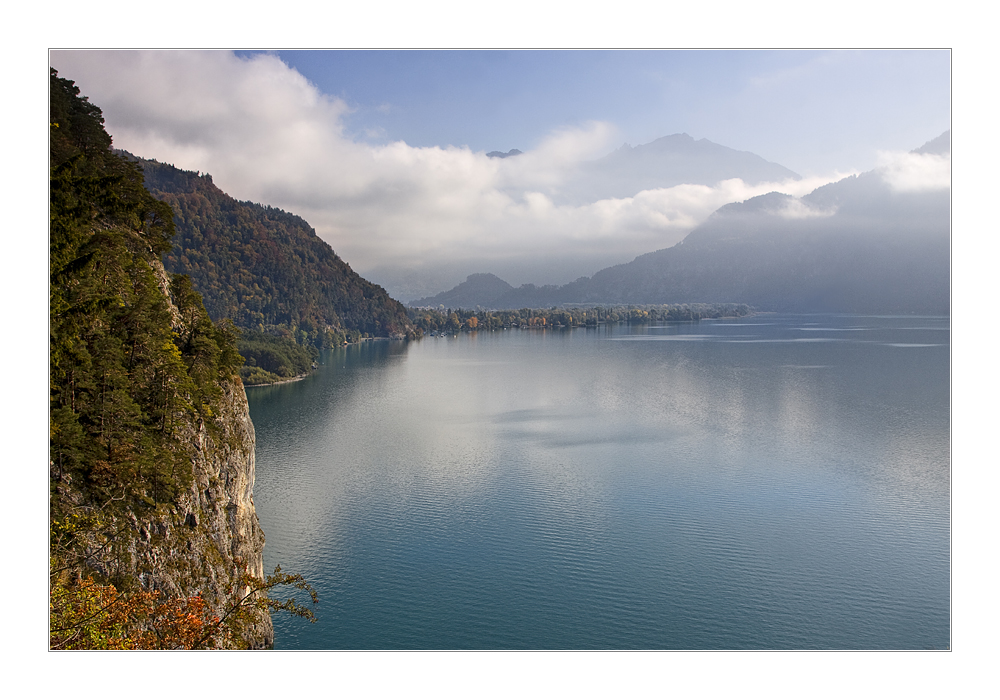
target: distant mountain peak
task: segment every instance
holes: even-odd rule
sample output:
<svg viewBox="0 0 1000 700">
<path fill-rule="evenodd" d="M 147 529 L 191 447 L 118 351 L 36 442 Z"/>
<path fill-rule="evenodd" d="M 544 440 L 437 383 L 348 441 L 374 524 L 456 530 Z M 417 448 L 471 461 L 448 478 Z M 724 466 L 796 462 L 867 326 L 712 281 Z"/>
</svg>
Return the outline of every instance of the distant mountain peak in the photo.
<svg viewBox="0 0 1000 700">
<path fill-rule="evenodd" d="M 562 286 L 524 284 L 515 289 L 492 274 L 471 275 L 456 288 L 410 305 L 506 309 L 572 304 L 746 303 L 765 311 L 948 314 L 950 306 L 950 201 L 948 191 L 894 192 L 874 170 L 829 183 L 800 198 L 774 191 L 722 206 L 678 244 L 639 256 L 629 263 L 611 266 Z M 925 145 L 923 152 L 949 148 L 947 133 Z"/>
<path fill-rule="evenodd" d="M 676 133 L 658 138 L 648 143 L 633 146 L 627 143 L 601 158 L 580 164 L 579 168 L 558 187 L 554 194 L 554 201 L 581 204 L 603 199 L 632 197 L 644 190 L 664 189 L 684 184 L 713 186 L 722 181 L 738 178 L 750 185 L 801 179 L 797 173 L 750 152 L 733 149 L 705 139 L 696 140 L 688 133 Z"/>
<path fill-rule="evenodd" d="M 919 154 L 929 154 L 942 155 L 950 153 L 951 140 L 950 139 L 950 128 L 937 137 L 929 141 L 919 148 L 913 150 L 912 153 Z"/>
<path fill-rule="evenodd" d="M 509 286 L 508 284 L 492 273 L 474 273 L 467 276 L 466 282 L 487 282 L 498 283 Z"/>
<path fill-rule="evenodd" d="M 768 193 L 756 196 L 740 202 L 736 202 L 724 205 L 717 210 L 713 215 L 743 214 L 754 213 L 770 213 L 779 211 L 789 202 L 795 200 L 793 196 L 783 193 L 773 191 Z"/>
<path fill-rule="evenodd" d="M 474 308 L 478 306 L 486 306 L 504 294 L 514 290 L 512 286 L 492 273 L 476 273 L 468 276 L 466 280 L 452 289 L 433 296 L 411 301 L 409 305 L 414 307 L 443 306 L 455 308 Z"/>
<path fill-rule="evenodd" d="M 505 158 L 519 155 L 523 152 L 515 148 L 505 153 L 498 151 L 492 151 L 486 154 L 489 158 Z"/>
</svg>

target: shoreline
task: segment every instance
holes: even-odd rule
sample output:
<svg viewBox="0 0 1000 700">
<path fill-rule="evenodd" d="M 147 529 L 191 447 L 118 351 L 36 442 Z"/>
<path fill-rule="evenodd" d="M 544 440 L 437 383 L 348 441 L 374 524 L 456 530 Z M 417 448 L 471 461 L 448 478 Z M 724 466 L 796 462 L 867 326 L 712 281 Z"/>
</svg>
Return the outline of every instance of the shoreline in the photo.
<svg viewBox="0 0 1000 700">
<path fill-rule="evenodd" d="M 311 372 L 310 373 L 302 374 L 291 378 L 283 379 L 273 382 L 261 384 L 244 384 L 244 388 L 266 387 L 271 386 L 299 381 L 309 376 Z"/>
<path fill-rule="evenodd" d="M 261 384 L 243 384 L 244 389 L 250 388 L 275 386 L 282 384 L 300 381 L 314 373 L 315 369 L 308 372 L 291 378 L 283 379 L 273 382 Z M 361 343 L 373 341 L 383 341 L 403 340 L 391 337 L 365 337 L 353 342 L 344 342 L 340 347 L 346 347 L 352 345 L 360 345 Z"/>
</svg>

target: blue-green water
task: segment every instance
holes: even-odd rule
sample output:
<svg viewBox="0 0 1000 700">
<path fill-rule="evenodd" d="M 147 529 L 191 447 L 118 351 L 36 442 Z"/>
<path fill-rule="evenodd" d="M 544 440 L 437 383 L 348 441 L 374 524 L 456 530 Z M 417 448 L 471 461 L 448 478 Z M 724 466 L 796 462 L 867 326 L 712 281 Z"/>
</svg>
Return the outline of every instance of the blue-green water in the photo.
<svg viewBox="0 0 1000 700">
<path fill-rule="evenodd" d="M 950 525 L 949 322 L 946 317 L 760 316 L 668 326 L 481 333 L 403 343 L 375 341 L 326 353 L 319 371 L 302 382 L 247 390 L 257 437 L 256 507 L 267 538 L 264 566 L 303 574 L 320 592 L 316 623 L 275 615 L 277 649 L 627 649 L 946 648 L 950 646 Z"/>
</svg>

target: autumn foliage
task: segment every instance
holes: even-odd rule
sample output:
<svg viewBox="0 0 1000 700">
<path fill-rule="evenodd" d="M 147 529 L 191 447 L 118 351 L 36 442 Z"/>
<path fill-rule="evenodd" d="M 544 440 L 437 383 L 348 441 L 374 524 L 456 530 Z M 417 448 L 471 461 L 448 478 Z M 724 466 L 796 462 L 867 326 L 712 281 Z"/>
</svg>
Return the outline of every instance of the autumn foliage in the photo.
<svg viewBox="0 0 1000 700">
<path fill-rule="evenodd" d="M 90 577 L 73 587 L 55 586 L 50 594 L 50 649 L 192 649 L 211 644 L 218 631 L 219 618 L 207 614 L 205 604 L 200 596 L 159 602 L 159 591 L 150 592 L 140 591 L 131 595 L 123 595 L 112 585 L 99 585 Z"/>
<path fill-rule="evenodd" d="M 315 621 L 310 609 L 297 603 L 294 598 L 283 601 L 270 599 L 267 594 L 279 586 L 290 586 L 307 592 L 315 605 L 318 596 L 300 575 L 283 574 L 278 566 L 272 575 L 260 580 L 245 573 L 239 579 L 223 617 L 215 616 L 200 595 L 162 600 L 160 591 L 119 592 L 115 586 L 98 584 L 90 577 L 71 585 L 53 584 L 50 593 L 50 648 L 54 650 L 120 650 L 246 648 L 244 628 L 252 618 L 251 612 L 256 609 L 281 610 Z"/>
</svg>

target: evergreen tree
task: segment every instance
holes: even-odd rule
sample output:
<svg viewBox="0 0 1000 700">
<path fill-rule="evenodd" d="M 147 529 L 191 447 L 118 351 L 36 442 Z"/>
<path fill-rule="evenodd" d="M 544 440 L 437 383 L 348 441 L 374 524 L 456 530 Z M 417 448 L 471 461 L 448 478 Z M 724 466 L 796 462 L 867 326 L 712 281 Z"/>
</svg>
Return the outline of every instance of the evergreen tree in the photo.
<svg viewBox="0 0 1000 700">
<path fill-rule="evenodd" d="M 300 578 L 276 575 L 260 581 L 234 569 L 233 580 L 242 583 L 225 619 L 213 618 L 200 597 L 152 604 L 154 598 L 128 564 L 125 541 L 138 536 L 135 519 L 174 509 L 179 494 L 192 484 L 194 448 L 190 438 L 193 427 L 221 436 L 224 385 L 236 382 L 243 360 L 237 349 L 238 331 L 230 324 L 214 325 L 187 276 L 166 274 L 159 258 L 170 249 L 174 228 L 172 210 L 145 189 L 142 168 L 112 150 L 100 110 L 79 94 L 79 88 L 52 70 L 50 76 L 50 392 L 51 637 L 54 648 L 144 648 L 167 645 L 197 647 L 219 643 L 238 645 L 230 622 L 250 616 L 250 609 L 285 609 L 300 615 L 302 609 L 245 592 L 246 586 L 263 593 L 278 585 L 303 583 Z M 169 630 L 182 617 L 192 624 L 182 640 Z"/>
<path fill-rule="evenodd" d="M 166 269 L 189 276 L 213 319 L 230 319 L 243 330 L 289 330 L 295 342 L 320 346 L 340 343 L 351 331 L 370 337 L 413 337 L 417 333 L 400 302 L 391 299 L 385 290 L 357 275 L 302 218 L 272 207 L 234 200 L 217 188 L 209 177 L 164 164 L 129 156 L 144 169 L 149 191 L 172 208 L 177 234 L 173 247 L 163 259 Z"/>
</svg>

